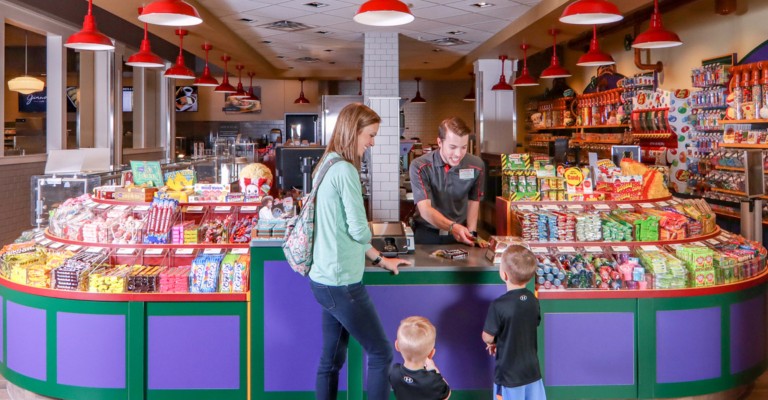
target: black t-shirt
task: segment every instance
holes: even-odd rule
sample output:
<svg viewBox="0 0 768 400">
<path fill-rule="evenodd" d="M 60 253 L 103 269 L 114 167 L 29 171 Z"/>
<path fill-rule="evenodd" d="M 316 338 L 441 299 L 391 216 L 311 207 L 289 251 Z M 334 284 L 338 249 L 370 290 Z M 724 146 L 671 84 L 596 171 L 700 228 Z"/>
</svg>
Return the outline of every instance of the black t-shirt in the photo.
<svg viewBox="0 0 768 400">
<path fill-rule="evenodd" d="M 506 387 L 516 387 L 526 385 L 541 379 L 541 375 L 537 355 L 537 327 L 541 319 L 538 301 L 532 292 L 524 288 L 509 291 L 491 303 L 483 329 L 487 333 L 496 337 L 496 362 L 494 383 Z"/>
<path fill-rule="evenodd" d="M 396 400 L 442 400 L 449 396 L 450 392 L 450 388 L 442 375 L 433 370 L 419 369 L 421 370 L 411 370 L 398 363 L 391 366 L 389 373 L 389 380 L 395 394 Z"/>
</svg>

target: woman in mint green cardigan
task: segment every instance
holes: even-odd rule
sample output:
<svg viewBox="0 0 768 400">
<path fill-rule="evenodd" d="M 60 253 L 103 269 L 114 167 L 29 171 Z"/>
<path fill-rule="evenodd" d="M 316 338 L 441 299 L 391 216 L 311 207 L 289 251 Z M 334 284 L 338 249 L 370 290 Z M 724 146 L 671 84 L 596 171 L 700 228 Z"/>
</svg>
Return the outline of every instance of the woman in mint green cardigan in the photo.
<svg viewBox="0 0 768 400">
<path fill-rule="evenodd" d="M 309 274 L 312 292 L 322 308 L 323 348 L 316 381 L 316 399 L 321 400 L 337 400 L 339 372 L 344 364 L 350 335 L 360 343 L 368 355 L 367 395 L 369 400 L 385 400 L 389 398 L 388 370 L 393 356 L 393 350 L 385 334 L 379 317 L 362 282 L 366 258 L 376 265 L 397 274 L 399 265 L 409 265 L 407 261 L 395 258 L 382 258 L 379 252 L 370 245 L 371 235 L 364 207 L 359 172 L 361 159 L 366 149 L 373 146 L 381 118 L 369 107 L 355 102 L 342 109 L 325 153 L 315 172 L 319 171 L 324 163 L 333 158 L 344 159 L 330 167 L 317 190 L 316 199 L 315 232 L 312 267 Z"/>
</svg>

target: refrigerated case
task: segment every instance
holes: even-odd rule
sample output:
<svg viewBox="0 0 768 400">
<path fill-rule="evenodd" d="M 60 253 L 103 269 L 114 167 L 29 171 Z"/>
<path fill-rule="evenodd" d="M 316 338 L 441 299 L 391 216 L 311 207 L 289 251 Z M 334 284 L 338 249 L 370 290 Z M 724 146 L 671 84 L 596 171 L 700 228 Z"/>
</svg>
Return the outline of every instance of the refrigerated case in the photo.
<svg viewBox="0 0 768 400">
<path fill-rule="evenodd" d="M 321 144 L 327 145 L 330 140 L 336 121 L 341 110 L 347 105 L 353 103 L 363 103 L 363 96 L 347 95 L 326 95 L 321 97 L 321 110 L 322 110 L 320 118 L 321 134 L 320 136 Z M 285 134 L 289 136 L 290 132 Z"/>
</svg>

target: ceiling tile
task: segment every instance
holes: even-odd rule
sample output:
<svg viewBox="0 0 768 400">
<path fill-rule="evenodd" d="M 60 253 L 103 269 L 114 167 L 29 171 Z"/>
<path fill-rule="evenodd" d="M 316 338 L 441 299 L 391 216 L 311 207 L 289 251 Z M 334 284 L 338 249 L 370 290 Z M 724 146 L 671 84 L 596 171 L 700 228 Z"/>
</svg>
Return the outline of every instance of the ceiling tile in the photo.
<svg viewBox="0 0 768 400">
<path fill-rule="evenodd" d="M 304 10 L 310 10 L 311 12 L 322 13 L 326 13 L 332 10 L 354 6 L 355 6 L 354 1 L 328 0 L 289 0 L 278 3 L 282 6 Z M 305 4 L 314 2 L 326 4 L 326 6 L 321 7 L 316 7 L 308 6 Z"/>
<path fill-rule="evenodd" d="M 287 20 L 313 14 L 312 10 L 303 10 L 275 5 L 264 7 L 245 13 L 254 16 L 257 18 L 261 17 L 262 19 L 269 18 L 276 20 Z"/>
<path fill-rule="evenodd" d="M 466 14 L 466 11 L 460 9 L 442 5 L 440 6 L 433 6 L 422 8 L 416 8 L 412 9 L 412 12 L 416 18 L 417 22 L 421 18 L 426 18 L 432 20 L 442 18 L 458 16 Z"/>
</svg>

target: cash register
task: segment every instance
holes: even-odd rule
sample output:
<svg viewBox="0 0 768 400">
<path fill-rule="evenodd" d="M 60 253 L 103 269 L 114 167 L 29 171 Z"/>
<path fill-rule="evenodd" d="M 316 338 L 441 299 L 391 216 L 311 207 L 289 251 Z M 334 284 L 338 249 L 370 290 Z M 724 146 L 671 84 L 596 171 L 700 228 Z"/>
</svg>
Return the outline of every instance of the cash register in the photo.
<svg viewBox="0 0 768 400">
<path fill-rule="evenodd" d="M 415 250 L 414 246 L 412 230 L 401 221 L 387 222 L 376 222 L 368 222 L 372 233 L 371 245 L 379 251 L 383 257 L 393 258 L 397 257 L 401 254 L 406 254 L 410 251 Z"/>
</svg>

